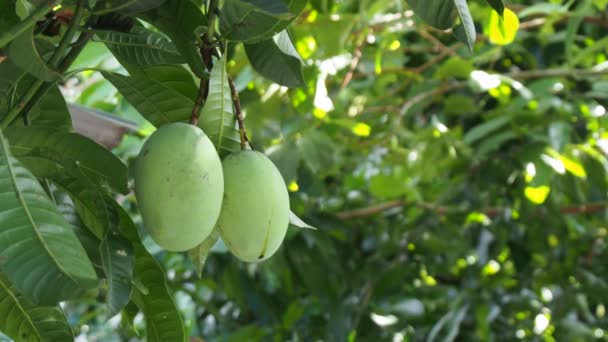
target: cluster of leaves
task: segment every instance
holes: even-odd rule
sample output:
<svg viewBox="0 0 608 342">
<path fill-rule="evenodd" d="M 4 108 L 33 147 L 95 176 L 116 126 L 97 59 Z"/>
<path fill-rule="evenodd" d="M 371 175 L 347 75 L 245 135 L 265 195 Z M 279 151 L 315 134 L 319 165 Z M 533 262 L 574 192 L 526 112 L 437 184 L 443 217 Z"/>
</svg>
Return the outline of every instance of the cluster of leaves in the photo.
<svg viewBox="0 0 608 342">
<path fill-rule="evenodd" d="M 605 227 L 608 156 L 605 113 L 607 81 L 606 1 L 584 0 L 577 3 L 519 2 L 446 0 L 395 2 L 380 1 L 225 0 L 219 9 L 216 1 L 180 0 L 104 0 L 54 1 L 20 0 L 0 3 L 0 45 L 6 56 L 0 64 L 0 183 L 3 187 L 0 212 L 0 330 L 15 340 L 72 341 L 74 332 L 89 339 L 145 337 L 149 341 L 180 341 L 200 335 L 207 340 L 391 340 L 402 341 L 579 340 L 602 339 L 608 326 L 604 300 L 607 288 Z M 281 250 L 266 263 L 246 265 L 230 257 L 220 240 L 207 256 L 208 243 L 188 255 L 161 251 L 144 233 L 128 180 L 128 166 L 151 127 L 192 118 L 205 79 L 210 87 L 199 122 L 223 155 L 240 148 L 228 75 L 233 75 L 251 138 L 278 166 L 291 192 L 292 209 L 320 229 L 312 234 L 291 229 Z M 75 131 L 61 90 L 74 102 L 132 120 L 139 126 L 112 153 Z M 218 57 L 209 61 L 200 48 L 211 41 Z M 202 280 L 197 274 L 207 258 Z"/>
</svg>

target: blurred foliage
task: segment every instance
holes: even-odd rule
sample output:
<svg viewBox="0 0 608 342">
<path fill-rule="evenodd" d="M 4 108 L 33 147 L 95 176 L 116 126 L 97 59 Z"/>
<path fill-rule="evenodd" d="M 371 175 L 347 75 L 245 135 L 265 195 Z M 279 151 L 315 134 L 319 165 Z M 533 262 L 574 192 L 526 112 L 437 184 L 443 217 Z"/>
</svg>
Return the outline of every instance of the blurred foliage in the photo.
<svg viewBox="0 0 608 342">
<path fill-rule="evenodd" d="M 451 32 L 431 28 L 409 9 L 425 2 L 312 0 L 287 29 L 303 63 L 302 86 L 288 89 L 264 78 L 248 63 L 246 45 L 228 43 L 228 73 L 234 77 L 252 144 L 269 155 L 282 173 L 290 192 L 292 210 L 318 231 L 291 229 L 280 251 L 265 263 L 245 264 L 232 257 L 220 241 L 211 251 L 200 279 L 186 254 L 162 252 L 147 236 L 142 242 L 166 270 L 168 283 L 192 341 L 606 341 L 608 280 L 606 235 L 608 148 L 606 109 L 608 105 L 608 33 L 607 0 L 505 2 L 505 24 L 488 3 L 474 0 L 468 3 L 478 35 L 472 51 Z M 114 152 L 129 164 L 137 154 L 144 138 L 153 128 L 98 71 L 86 70 L 64 82 L 62 89 L 68 101 L 113 113 L 138 125 L 139 132 L 126 136 Z M 81 341 L 139 340 L 144 334 L 144 322 L 133 302 L 115 318 L 108 317 L 108 308 L 94 300 L 69 302 L 63 306 L 70 324 L 77 329 Z M 89 43 L 71 69 L 92 68 L 120 71 L 124 69 L 100 40 Z M 118 198 L 143 233 L 133 194 Z"/>
</svg>

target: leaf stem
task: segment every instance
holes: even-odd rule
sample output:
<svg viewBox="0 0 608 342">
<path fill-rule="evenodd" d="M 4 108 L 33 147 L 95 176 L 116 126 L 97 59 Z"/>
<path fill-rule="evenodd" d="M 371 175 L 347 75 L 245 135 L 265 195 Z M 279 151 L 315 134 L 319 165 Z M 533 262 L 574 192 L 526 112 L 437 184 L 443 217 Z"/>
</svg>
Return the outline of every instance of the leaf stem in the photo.
<svg viewBox="0 0 608 342">
<path fill-rule="evenodd" d="M 0 47 L 4 46 L 10 42 L 17 36 L 36 24 L 36 22 L 50 11 L 54 7 L 62 1 L 59 0 L 55 0 L 51 1 L 46 1 L 41 5 L 27 18 L 3 33 L 0 33 Z"/>
</svg>

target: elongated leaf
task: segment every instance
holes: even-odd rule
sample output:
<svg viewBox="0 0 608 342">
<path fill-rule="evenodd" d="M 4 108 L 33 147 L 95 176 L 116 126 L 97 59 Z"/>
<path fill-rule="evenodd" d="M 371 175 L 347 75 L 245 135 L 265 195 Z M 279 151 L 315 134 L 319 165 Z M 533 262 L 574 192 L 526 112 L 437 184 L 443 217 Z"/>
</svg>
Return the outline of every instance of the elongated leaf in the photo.
<svg viewBox="0 0 608 342">
<path fill-rule="evenodd" d="M 69 195 L 80 218 L 84 226 L 100 240 L 104 238 L 111 223 L 111 215 L 107 206 L 104 200 L 104 194 L 101 188 L 90 181 L 78 166 L 74 165 L 69 172 L 70 176 L 57 176 L 52 179 L 59 187 Z"/>
<path fill-rule="evenodd" d="M 111 31 L 95 31 L 96 36 L 98 41 L 103 42 L 113 54 L 123 65 L 128 64 L 132 64 L 140 66 L 145 66 L 167 64 L 180 64 L 185 63 L 185 58 L 179 54 L 173 43 L 160 34 L 135 25 L 130 33 Z"/>
<path fill-rule="evenodd" d="M 102 269 L 102 263 L 99 247 L 100 241 L 91 232 L 89 229 L 87 229 L 76 211 L 75 206 L 71 198 L 64 192 L 60 190 L 53 191 L 53 197 L 59 210 L 70 225 L 87 253 L 95 268 L 99 270 Z"/>
<path fill-rule="evenodd" d="M 154 258 L 141 243 L 135 226 L 126 212 L 120 206 L 116 205 L 120 221 L 120 230 L 133 244 L 135 260 L 133 278 L 135 283 L 140 285 L 133 289 L 132 299 L 143 312 L 146 322 L 146 339 L 151 342 L 162 341 L 185 341 L 186 337 L 182 317 L 174 302 L 166 283 L 166 279 L 162 268 Z"/>
<path fill-rule="evenodd" d="M 210 234 L 203 242 L 196 247 L 192 249 L 188 252 L 190 258 L 196 270 L 197 276 L 201 277 L 201 274 L 205 264 L 206 260 L 211 248 L 213 247 L 218 240 L 220 235 L 219 228 L 215 226 L 213 230 Z"/>
<path fill-rule="evenodd" d="M 72 341 L 74 338 L 71 328 L 68 323 L 62 310 L 57 306 L 45 307 L 36 306 L 24 296 L 18 292 L 15 286 L 11 285 L 5 275 L 0 274 L 0 331 L 1 331 L 16 341 Z"/>
<path fill-rule="evenodd" d="M 208 77 L 198 48 L 200 38 L 196 36 L 197 28 L 207 25 L 206 19 L 199 8 L 197 8 L 190 0 L 172 0 L 166 2 L 161 6 L 151 11 L 146 12 L 142 17 L 160 29 L 171 38 L 177 49 L 186 60 L 191 69 L 198 77 L 203 78 Z"/>
<path fill-rule="evenodd" d="M 292 211 L 290 211 L 290 217 L 289 225 L 292 227 L 297 228 L 301 228 L 317 230 L 318 229 L 306 223 L 302 220 Z"/>
<path fill-rule="evenodd" d="M 132 290 L 133 252 L 131 243 L 114 231 L 108 230 L 100 245 L 100 252 L 108 286 L 107 300 L 109 307 L 109 316 L 112 316 L 120 311 L 129 303 Z"/>
<path fill-rule="evenodd" d="M 507 124 L 512 120 L 513 116 L 509 115 L 503 115 L 476 126 L 465 134 L 463 141 L 467 144 L 472 144 L 482 138 Z"/>
<path fill-rule="evenodd" d="M 263 40 L 269 39 L 286 28 L 306 6 L 307 1 L 303 0 L 289 0 L 285 2 L 289 10 L 291 17 L 287 19 L 278 18 L 270 14 L 266 11 L 257 8 L 246 2 L 237 0 L 226 0 L 221 10 L 220 23 L 220 27 L 224 36 L 231 40 L 252 43 Z"/>
<path fill-rule="evenodd" d="M 227 74 L 225 66 L 225 58 L 221 58 L 215 64 L 212 70 L 209 82 L 209 93 L 207 99 L 200 116 L 199 125 L 206 133 L 212 141 L 221 157 L 232 152 L 240 150 L 240 138 L 238 130 L 236 128 L 236 121 Z"/>
<path fill-rule="evenodd" d="M 286 31 L 282 31 L 272 39 L 266 40 L 253 44 L 245 44 L 245 50 L 249 60 L 254 69 L 263 76 L 281 85 L 289 87 L 298 87 L 304 85 L 301 60 L 291 41 L 290 37 Z"/>
<path fill-rule="evenodd" d="M 447 29 L 451 27 L 453 23 L 453 19 L 452 15 L 454 8 L 454 4 L 453 0 L 409 0 L 408 3 L 411 6 L 415 13 L 427 23 L 432 26 L 439 29 Z"/>
<path fill-rule="evenodd" d="M 37 78 L 49 82 L 60 78 L 59 73 L 48 67 L 36 48 L 33 33 L 34 27 L 32 27 L 15 38 L 9 46 L 8 49 L 8 55 L 12 62 L 22 69 L 26 71 Z"/>
<path fill-rule="evenodd" d="M 453 0 L 461 22 L 461 26 L 458 26 L 455 33 L 457 38 L 462 41 L 468 46 L 470 51 L 472 52 L 476 39 L 476 33 L 474 23 L 466 1 L 467 0 Z M 458 27 L 463 27 L 460 30 Z"/>
<path fill-rule="evenodd" d="M 117 191 L 124 193 L 128 192 L 127 179 L 127 169 L 120 159 L 108 150 L 89 139 L 79 134 L 58 130 L 48 126 L 33 126 L 29 127 L 12 127 L 6 132 L 13 154 L 38 176 L 49 177 L 65 172 L 64 170 L 74 164 L 78 165 L 88 177 L 100 184 L 108 184 Z"/>
<path fill-rule="evenodd" d="M 288 6 L 281 0 L 241 0 L 242 3 L 251 5 L 253 10 L 262 12 L 271 16 L 279 18 L 288 19 L 293 16 L 290 12 Z"/>
<path fill-rule="evenodd" d="M 103 76 L 114 85 L 133 107 L 143 116 L 155 126 L 168 123 L 187 120 L 194 104 L 193 100 L 185 96 L 164 84 L 154 80 L 141 74 L 130 76 L 126 76 L 114 73 L 102 72 Z"/>
<path fill-rule="evenodd" d="M 0 267 L 14 285 L 25 295 L 36 303 L 55 304 L 59 301 L 76 297 L 85 289 L 89 289 L 97 284 L 97 277 L 85 251 L 67 222 L 30 172 L 22 166 L 10 153 L 7 142 L 0 133 L 0 214 Z"/>
</svg>

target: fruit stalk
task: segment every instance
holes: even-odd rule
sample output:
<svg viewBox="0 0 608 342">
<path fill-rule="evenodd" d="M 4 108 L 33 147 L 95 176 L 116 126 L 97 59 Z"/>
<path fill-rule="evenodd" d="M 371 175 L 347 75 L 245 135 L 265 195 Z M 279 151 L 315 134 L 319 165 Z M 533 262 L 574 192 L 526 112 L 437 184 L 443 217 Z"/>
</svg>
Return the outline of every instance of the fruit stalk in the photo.
<svg viewBox="0 0 608 342">
<path fill-rule="evenodd" d="M 228 80 L 231 92 L 231 96 L 233 101 L 235 112 L 236 117 L 239 129 L 240 140 L 241 144 L 241 150 L 245 150 L 248 144 L 250 149 L 254 149 L 251 143 L 248 138 L 241 109 L 239 97 L 233 79 L 228 75 Z"/>
</svg>

